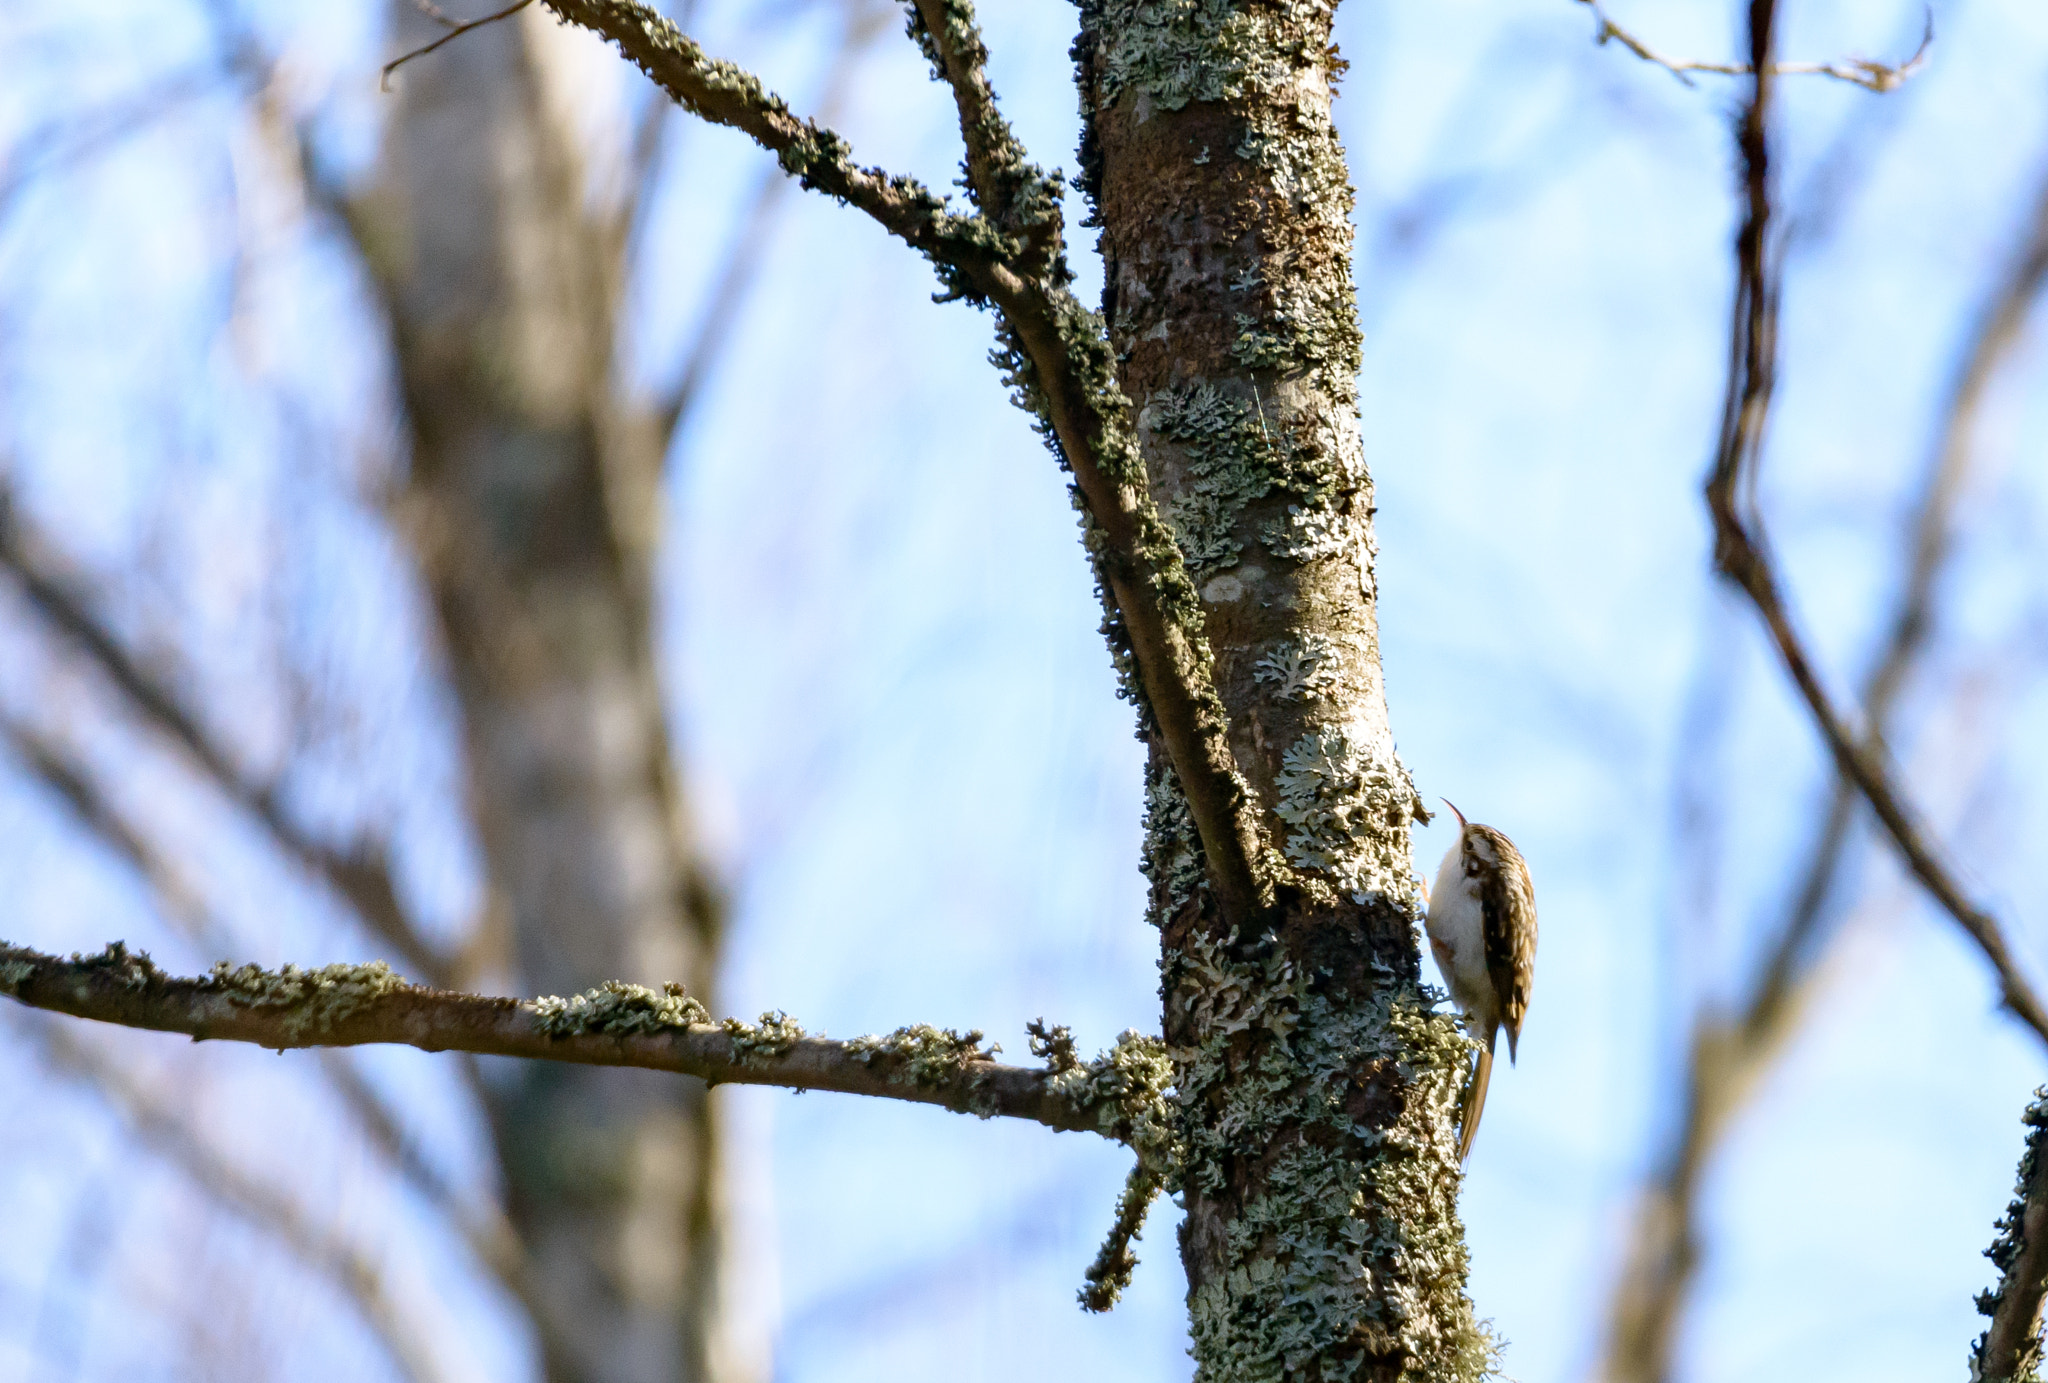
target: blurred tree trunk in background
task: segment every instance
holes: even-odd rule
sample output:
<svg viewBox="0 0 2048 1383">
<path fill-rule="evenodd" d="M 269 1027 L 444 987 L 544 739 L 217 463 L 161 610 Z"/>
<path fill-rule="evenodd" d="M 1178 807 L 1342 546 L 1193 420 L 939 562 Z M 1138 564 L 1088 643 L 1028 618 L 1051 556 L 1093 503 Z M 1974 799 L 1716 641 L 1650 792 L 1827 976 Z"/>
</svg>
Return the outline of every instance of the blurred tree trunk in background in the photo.
<svg viewBox="0 0 2048 1383">
<path fill-rule="evenodd" d="M 490 893 L 483 948 L 515 992 L 571 994 L 610 980 L 680 983 L 711 1004 L 721 902 L 692 840 L 665 722 L 651 621 L 658 485 L 667 432 L 651 408 L 628 402 L 611 368 L 624 275 L 620 217 L 591 191 L 551 28 L 535 11 L 477 31 L 404 70 L 373 184 L 349 214 L 387 305 L 409 430 L 411 470 L 400 519 L 432 594 L 465 730 L 473 811 L 486 857 Z M 734 1377 L 720 1339 L 720 1188 L 713 1112 L 703 1083 L 645 1072 L 526 1063 L 488 1071 L 486 1087 L 511 1218 L 528 1252 L 548 1376 L 555 1383 L 690 1383 Z M 397 48 L 416 48 L 443 33 L 413 4 L 393 5 Z"/>
</svg>

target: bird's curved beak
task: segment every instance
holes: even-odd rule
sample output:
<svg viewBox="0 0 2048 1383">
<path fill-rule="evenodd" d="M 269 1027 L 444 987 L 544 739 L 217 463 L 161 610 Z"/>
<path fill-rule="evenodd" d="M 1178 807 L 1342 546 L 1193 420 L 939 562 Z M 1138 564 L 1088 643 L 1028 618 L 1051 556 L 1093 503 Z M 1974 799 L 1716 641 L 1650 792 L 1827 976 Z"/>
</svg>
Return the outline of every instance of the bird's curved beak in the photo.
<svg viewBox="0 0 2048 1383">
<path fill-rule="evenodd" d="M 1440 798 L 1445 804 L 1450 809 L 1460 822 L 1461 830 L 1468 825 L 1466 819 L 1456 806 L 1446 798 Z"/>
</svg>

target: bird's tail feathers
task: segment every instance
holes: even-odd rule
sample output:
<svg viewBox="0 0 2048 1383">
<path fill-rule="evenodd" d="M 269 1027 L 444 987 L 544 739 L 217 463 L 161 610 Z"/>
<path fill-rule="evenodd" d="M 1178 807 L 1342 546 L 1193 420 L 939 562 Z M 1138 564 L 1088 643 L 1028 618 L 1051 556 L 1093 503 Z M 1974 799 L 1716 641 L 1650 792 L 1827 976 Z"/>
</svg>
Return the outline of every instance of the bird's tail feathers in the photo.
<svg viewBox="0 0 2048 1383">
<path fill-rule="evenodd" d="M 1459 1149 L 1459 1160 L 1461 1164 L 1468 1160 L 1483 1110 L 1492 1068 L 1497 1029 L 1487 1032 L 1486 1045 L 1480 1049 L 1468 1087 L 1464 1104 Z"/>
</svg>

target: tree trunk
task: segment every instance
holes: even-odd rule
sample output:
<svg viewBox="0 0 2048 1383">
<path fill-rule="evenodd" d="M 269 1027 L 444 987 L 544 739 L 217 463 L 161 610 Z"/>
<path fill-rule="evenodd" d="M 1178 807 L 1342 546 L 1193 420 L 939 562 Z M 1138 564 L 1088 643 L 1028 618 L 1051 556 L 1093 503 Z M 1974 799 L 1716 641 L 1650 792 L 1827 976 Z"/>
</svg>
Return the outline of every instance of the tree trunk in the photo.
<svg viewBox="0 0 2048 1383">
<path fill-rule="evenodd" d="M 591 203 L 549 23 L 532 11 L 475 31 L 405 68 L 373 190 L 351 212 L 389 307 L 410 431 L 411 473 L 403 518 L 432 591 L 463 719 L 474 808 L 486 857 L 492 914 L 518 992 L 572 994 L 611 979 L 681 984 L 710 1003 L 720 907 L 690 840 L 668 739 L 650 623 L 655 504 L 665 439 L 649 412 L 622 401 L 611 367 L 622 267 L 613 217 Z M 551 1383 L 693 1383 L 734 1377 L 719 1336 L 720 1200 L 714 1120 L 702 1082 L 644 1072 L 527 1063 L 489 1072 L 493 1120 L 511 1215 L 532 1263 L 538 1330 Z M 405 0 L 393 5 L 396 42 L 412 48 L 443 33 Z"/>
<path fill-rule="evenodd" d="M 1428 818 L 1396 755 L 1384 699 L 1375 614 L 1371 488 L 1362 453 L 1356 386 L 1361 344 L 1351 273 L 1351 194 L 1330 110 L 1339 61 L 1329 41 L 1334 6 L 1303 0 L 1085 0 L 1076 52 L 1084 105 L 1083 180 L 1097 202 L 1106 277 L 1104 311 L 1153 489 L 1199 590 L 1238 773 L 1263 808 L 1277 898 L 1261 916 L 1231 917 L 1213 894 L 1185 800 L 1155 736 L 1148 796 L 1147 866 L 1163 947 L 1164 1032 L 1178 1062 L 1186 1217 L 1181 1242 L 1199 1379 L 1477 1379 L 1491 1351 L 1468 1302 L 1451 1121 L 1468 1049 L 1449 1017 L 1433 1012 L 1421 989 L 1409 821 Z"/>
</svg>

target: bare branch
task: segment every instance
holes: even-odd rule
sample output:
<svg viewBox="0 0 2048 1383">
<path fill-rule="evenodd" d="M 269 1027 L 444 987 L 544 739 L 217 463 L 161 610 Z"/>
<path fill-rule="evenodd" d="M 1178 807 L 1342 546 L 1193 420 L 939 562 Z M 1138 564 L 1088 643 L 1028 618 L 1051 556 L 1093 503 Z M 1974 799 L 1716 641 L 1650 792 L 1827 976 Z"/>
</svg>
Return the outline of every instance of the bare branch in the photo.
<svg viewBox="0 0 2048 1383">
<path fill-rule="evenodd" d="M 950 296 L 993 306 L 1001 315 L 1005 348 L 999 357 L 1018 396 L 1071 472 L 1092 521 L 1086 540 L 1106 597 L 1113 647 L 1129 650 L 1127 690 L 1158 725 L 1200 835 L 1212 886 L 1228 918 L 1254 922 L 1275 900 L 1273 858 L 1255 802 L 1237 769 L 1227 738 L 1227 718 L 1213 685 L 1203 611 L 1173 536 L 1153 504 L 1128 401 L 1117 384 L 1113 356 L 1100 319 L 1073 298 L 1059 234 L 1059 202 L 1052 178 L 1024 164 L 1015 144 L 976 135 L 984 162 L 1016 157 L 1017 167 L 985 167 L 974 194 L 1002 203 L 1007 223 L 957 214 L 918 181 L 856 165 L 843 138 L 795 115 L 751 74 L 708 56 L 664 17 L 632 0 L 544 0 L 559 17 L 605 36 L 676 100 L 702 118 L 740 130 L 770 151 L 799 182 L 857 207 L 933 262 Z M 973 37 L 972 12 L 963 0 L 950 0 L 946 33 Z M 970 89 L 963 108 L 980 130 L 980 94 Z"/>
<path fill-rule="evenodd" d="M 389 77 L 400 67 L 413 60 L 430 54 L 446 44 L 475 29 L 509 18 L 531 5 L 534 0 L 516 0 L 513 4 L 481 18 L 456 25 L 441 37 L 405 53 L 382 66 L 380 77 L 380 90 L 389 91 Z M 446 17 L 437 11 L 429 11 L 432 17 L 446 24 Z"/>
<path fill-rule="evenodd" d="M 1863 58 L 1834 62 L 1772 63 L 1768 69 L 1771 76 L 1820 75 L 1843 81 L 1877 93 L 1891 92 L 1924 67 L 1934 35 L 1932 8 L 1927 9 L 1922 42 L 1906 61 L 1887 65 Z M 1668 71 L 1690 87 L 1690 73 L 1747 76 L 1757 71 L 1753 64 L 1713 63 L 1665 57 L 1613 22 L 1596 0 L 1578 0 L 1592 10 L 1598 25 L 1595 43 L 1603 45 L 1613 39 L 1641 59 Z"/>
<path fill-rule="evenodd" d="M 453 974 L 452 963 L 432 950 L 414 930 L 397 898 L 388 863 L 381 850 L 366 845 L 346 854 L 315 841 L 290 820 L 273 790 L 253 783 L 234 764 L 229 753 L 120 642 L 42 551 L 23 533 L 8 495 L 0 491 L 0 564 L 15 574 L 34 609 L 90 658 L 142 717 L 180 745 L 218 789 L 261 822 L 281 849 L 308 871 L 325 880 L 349 903 L 369 928 L 423 978 L 441 982 Z"/>
<path fill-rule="evenodd" d="M 1704 491 L 1716 532 L 1715 567 L 1748 595 L 1764 621 L 1785 666 L 1833 754 L 1839 772 L 1859 789 L 1912 873 L 1976 943 L 1998 974 L 2004 1004 L 2048 1043 L 2048 1013 L 2015 962 L 1996 918 L 1970 900 L 1912 810 L 1883 747 L 1854 732 L 1830 698 L 1793 626 L 1773 565 L 1752 491 L 1774 387 L 1778 283 L 1768 241 L 1771 206 L 1767 119 L 1774 70 L 1767 61 L 1774 17 L 1772 0 L 1751 0 L 1753 93 L 1737 131 L 1745 168 L 1746 214 L 1737 238 L 1738 284 L 1732 318 L 1729 375 L 1716 461 Z"/>
<path fill-rule="evenodd" d="M 1691 1034 L 1680 1125 L 1639 1213 L 1633 1245 L 1615 1307 L 1605 1375 L 1618 1383 L 1648 1383 L 1669 1377 L 1685 1297 L 1699 1260 L 1698 1197 L 1702 1176 L 1734 1115 L 1798 1025 L 1823 951 L 1813 943 L 1834 901 L 1859 796 L 1855 784 L 1838 775 L 1826 815 L 1765 965 L 1753 976 L 1746 996 L 1727 1014 L 1702 1015 Z M 2044 167 L 2025 237 L 1989 296 L 1952 383 L 1941 429 L 1932 451 L 1906 546 L 1906 575 L 1885 625 L 1890 633 L 1862 688 L 1866 753 L 1882 752 L 1901 691 L 1929 645 L 1940 578 L 1953 549 L 1953 517 L 1975 459 L 1974 430 L 1988 385 L 2009 358 L 2048 274 L 2048 165 Z"/>
<path fill-rule="evenodd" d="M 33 1035 L 52 1062 L 89 1082 L 129 1124 L 143 1144 L 176 1166 L 207 1195 L 280 1243 L 294 1259 L 329 1282 L 348 1299 L 406 1379 L 426 1383 L 441 1376 L 425 1334 L 386 1290 L 376 1265 L 358 1247 L 309 1219 L 298 1204 L 230 1164 L 196 1135 L 189 1125 L 121 1068 L 65 1032 L 61 1025 L 37 1024 Z"/>
<path fill-rule="evenodd" d="M 2028 1131 L 2012 1203 L 1997 1224 L 2000 1233 L 1985 1254 L 2001 1272 L 1997 1286 L 1975 1298 L 1978 1312 L 1990 1318 L 1990 1328 L 1973 1343 L 1970 1383 L 2013 1383 L 2037 1377 L 2042 1357 L 2041 1315 L 2044 1292 L 2048 1292 L 2048 1087 L 2038 1090 L 2022 1118 Z"/>
<path fill-rule="evenodd" d="M 940 1106 L 958 1112 L 1026 1119 L 1060 1130 L 1095 1132 L 1155 1156 L 1165 1137 L 1164 1094 L 1171 1068 L 1158 1041 L 1127 1032 L 1112 1051 L 1075 1070 L 1038 1070 L 999 1064 L 979 1035 L 920 1026 L 843 1042 L 810 1036 L 779 1012 L 752 1024 L 714 1020 L 677 985 L 659 992 L 615 981 L 572 999 L 519 1000 L 454 993 L 406 983 L 381 963 L 276 971 L 219 964 L 204 978 L 174 978 L 118 941 L 98 955 L 64 959 L 0 941 L 0 992 L 28 1006 L 131 1027 L 260 1045 L 277 1050 L 386 1043 L 448 1051 L 672 1071 L 712 1082 L 836 1091 Z"/>
</svg>

